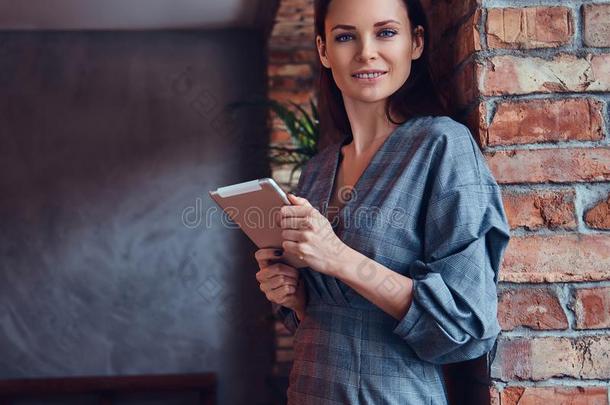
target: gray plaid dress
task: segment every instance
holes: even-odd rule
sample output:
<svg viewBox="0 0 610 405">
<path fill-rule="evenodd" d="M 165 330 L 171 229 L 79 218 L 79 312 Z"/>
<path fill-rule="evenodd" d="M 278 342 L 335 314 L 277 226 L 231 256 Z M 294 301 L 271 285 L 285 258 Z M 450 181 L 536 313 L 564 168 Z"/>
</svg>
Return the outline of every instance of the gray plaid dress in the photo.
<svg viewBox="0 0 610 405">
<path fill-rule="evenodd" d="M 413 279 L 414 291 L 412 304 L 404 317 L 396 320 L 339 280 L 317 272 L 308 267 L 299 270 L 308 292 L 307 315 L 299 324 L 292 310 L 273 303 L 274 313 L 294 335 L 294 357 L 287 394 L 289 404 L 447 404 L 447 398 L 441 365 L 476 358 L 490 351 L 500 330 L 497 318 L 497 278 L 502 258 L 510 236 L 499 188 L 470 132 L 466 127 L 447 117 L 420 117 L 408 121 L 393 131 L 380 147 L 355 185 L 349 200 L 338 213 L 333 228 L 343 243 L 390 269 Z M 333 183 L 342 157 L 340 148 L 352 139 L 346 136 L 342 141 L 326 147 L 307 162 L 302 171 L 295 194 L 306 198 L 327 217 Z M 374 287 L 398 294 L 400 287 L 388 278 Z M 352 269 L 363 277 L 370 275 L 364 263 Z"/>
</svg>

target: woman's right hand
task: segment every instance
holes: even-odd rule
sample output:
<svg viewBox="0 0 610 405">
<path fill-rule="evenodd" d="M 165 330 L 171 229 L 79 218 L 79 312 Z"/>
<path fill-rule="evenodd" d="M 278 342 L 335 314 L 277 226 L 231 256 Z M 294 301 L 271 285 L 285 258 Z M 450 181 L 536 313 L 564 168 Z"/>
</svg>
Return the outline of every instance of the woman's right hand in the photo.
<svg viewBox="0 0 610 405">
<path fill-rule="evenodd" d="M 256 274 L 256 278 L 259 283 L 259 287 L 269 301 L 294 310 L 300 319 L 304 316 L 306 301 L 306 295 L 304 283 L 300 279 L 299 271 L 295 268 L 280 261 L 282 256 L 277 256 L 273 253 L 278 250 L 283 253 L 282 249 L 266 248 L 256 250 L 255 257 L 260 269 Z"/>
</svg>

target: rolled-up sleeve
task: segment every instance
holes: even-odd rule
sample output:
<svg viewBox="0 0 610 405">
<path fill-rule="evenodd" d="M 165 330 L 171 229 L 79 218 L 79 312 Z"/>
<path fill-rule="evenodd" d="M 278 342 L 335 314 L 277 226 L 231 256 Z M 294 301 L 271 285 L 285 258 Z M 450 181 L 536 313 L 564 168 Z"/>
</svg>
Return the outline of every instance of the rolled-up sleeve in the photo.
<svg viewBox="0 0 610 405">
<path fill-rule="evenodd" d="M 411 305 L 404 317 L 398 321 L 393 331 L 404 339 L 421 359 L 436 364 L 443 364 L 464 361 L 478 357 L 490 351 L 500 331 L 497 315 L 497 283 L 502 257 L 510 239 L 510 233 L 502 203 L 499 186 L 495 182 L 487 184 L 464 184 L 439 194 L 429 201 L 425 213 L 425 249 L 424 260 L 416 260 L 410 266 L 410 272 L 413 282 L 413 297 Z"/>
</svg>

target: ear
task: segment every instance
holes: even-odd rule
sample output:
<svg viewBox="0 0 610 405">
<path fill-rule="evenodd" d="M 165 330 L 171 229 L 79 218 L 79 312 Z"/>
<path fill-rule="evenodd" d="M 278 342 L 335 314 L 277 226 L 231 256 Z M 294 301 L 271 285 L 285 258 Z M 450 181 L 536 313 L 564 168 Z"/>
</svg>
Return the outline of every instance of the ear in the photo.
<svg viewBox="0 0 610 405">
<path fill-rule="evenodd" d="M 420 58 L 423 52 L 425 44 L 424 43 L 424 30 L 422 26 L 418 25 L 413 31 L 412 36 L 412 43 L 413 41 L 412 50 L 412 55 L 410 59 L 415 60 Z"/>
<path fill-rule="evenodd" d="M 316 45 L 318 52 L 320 60 L 323 66 L 327 68 L 330 68 L 330 64 L 328 60 L 327 54 L 327 50 L 325 42 L 322 39 L 320 35 L 316 35 Z"/>
</svg>

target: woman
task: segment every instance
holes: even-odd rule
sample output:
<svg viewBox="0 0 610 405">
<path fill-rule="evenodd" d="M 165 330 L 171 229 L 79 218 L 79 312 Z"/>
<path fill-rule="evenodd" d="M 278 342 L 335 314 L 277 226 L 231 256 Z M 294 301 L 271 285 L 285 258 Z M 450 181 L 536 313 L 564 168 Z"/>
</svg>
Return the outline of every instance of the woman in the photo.
<svg viewBox="0 0 610 405">
<path fill-rule="evenodd" d="M 319 91 L 331 114 L 334 127 L 345 136 L 316 154 L 303 168 L 295 196 L 289 195 L 292 205 L 282 207 L 281 214 L 284 241 L 281 250 L 263 249 L 256 252 L 259 286 L 273 304 L 276 314 L 294 334 L 294 360 L 289 379 L 288 404 L 447 404 L 447 396 L 441 365 L 479 357 L 491 349 L 500 330 L 497 318 L 497 277 L 502 257 L 509 240 L 509 231 L 499 188 L 468 129 L 447 116 L 438 116 L 439 109 L 428 71 L 426 50 L 427 24 L 417 0 L 328 0 L 316 2 L 316 46 L 323 67 Z M 284 251 L 300 258 L 304 266 L 298 270 L 282 262 Z"/>
</svg>

